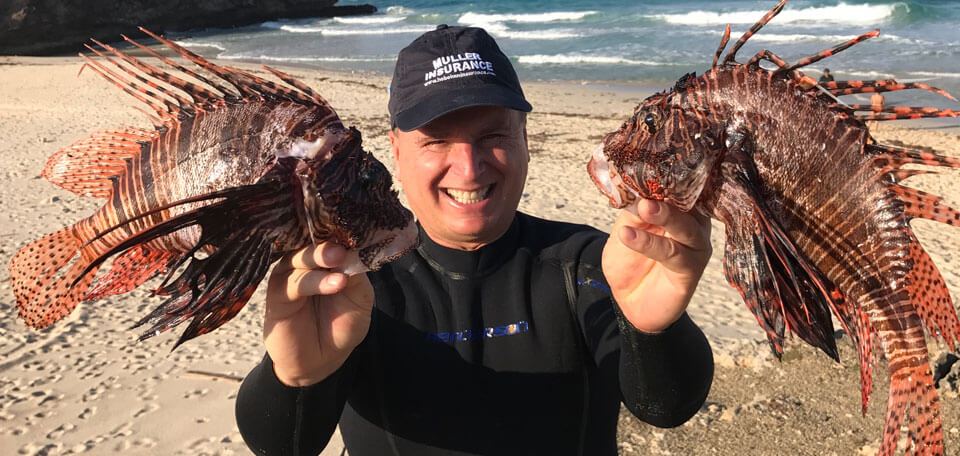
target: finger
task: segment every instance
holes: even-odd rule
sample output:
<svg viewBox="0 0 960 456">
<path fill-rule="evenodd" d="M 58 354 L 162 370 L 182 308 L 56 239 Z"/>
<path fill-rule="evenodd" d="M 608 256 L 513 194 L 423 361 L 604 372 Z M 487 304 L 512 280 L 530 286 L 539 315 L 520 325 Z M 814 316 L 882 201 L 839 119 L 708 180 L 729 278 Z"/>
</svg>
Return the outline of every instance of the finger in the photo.
<svg viewBox="0 0 960 456">
<path fill-rule="evenodd" d="M 288 301 L 292 301 L 300 299 L 304 297 L 316 295 L 328 295 L 337 293 L 343 290 L 347 284 L 347 276 L 341 273 L 320 269 L 294 269 L 287 274 L 283 286 L 283 297 Z M 278 280 L 283 280 L 284 276 L 280 276 Z"/>
<path fill-rule="evenodd" d="M 312 269 L 323 268 L 332 269 L 340 266 L 347 255 L 346 249 L 341 245 L 331 242 L 325 242 L 319 244 L 308 246 L 282 258 L 275 268 L 281 272 L 288 271 L 294 269 Z"/>
<path fill-rule="evenodd" d="M 710 246 L 709 233 L 709 220 L 702 216 L 683 211 L 669 204 L 659 201 L 641 199 L 637 205 L 637 214 L 638 218 L 649 224 L 661 227 L 671 238 L 691 248 L 699 250 Z"/>
<path fill-rule="evenodd" d="M 682 245 L 666 237 L 657 235 L 647 231 L 630 226 L 626 225 L 619 227 L 617 235 L 621 243 L 628 248 L 656 262 L 668 265 L 674 257 L 679 256 L 679 251 Z"/>
</svg>

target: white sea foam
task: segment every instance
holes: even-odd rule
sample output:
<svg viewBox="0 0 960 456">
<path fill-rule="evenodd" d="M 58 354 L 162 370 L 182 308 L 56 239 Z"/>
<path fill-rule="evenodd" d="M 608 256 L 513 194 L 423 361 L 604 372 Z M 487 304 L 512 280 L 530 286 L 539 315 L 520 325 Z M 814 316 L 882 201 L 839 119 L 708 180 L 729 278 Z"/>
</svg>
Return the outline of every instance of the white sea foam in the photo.
<svg viewBox="0 0 960 456">
<path fill-rule="evenodd" d="M 373 16 L 351 17 L 336 17 L 332 18 L 333 22 L 345 24 L 387 24 L 399 22 L 404 20 L 407 16 Z"/>
<path fill-rule="evenodd" d="M 844 79 L 853 78 L 857 78 L 865 80 L 886 79 L 891 79 L 897 77 L 894 74 L 875 71 L 857 71 L 859 70 L 846 71 L 842 70 L 838 71 L 831 70 L 835 75 L 842 74 Z"/>
<path fill-rule="evenodd" d="M 912 71 L 907 74 L 915 76 L 929 78 L 960 78 L 960 73 L 931 72 L 927 71 Z"/>
<path fill-rule="evenodd" d="M 181 46 L 189 48 L 194 47 L 208 47 L 217 49 L 222 52 L 226 51 L 226 47 L 220 43 L 214 42 L 195 41 L 187 40 L 174 40 L 175 43 Z"/>
<path fill-rule="evenodd" d="M 539 13 L 517 14 L 488 14 L 468 12 L 461 15 L 458 22 L 462 23 L 477 24 L 501 22 L 532 23 L 539 23 L 561 21 L 579 21 L 585 17 L 596 13 L 596 11 L 582 11 L 578 12 L 555 12 Z"/>
<path fill-rule="evenodd" d="M 854 5 L 841 2 L 834 6 L 811 7 L 796 9 L 785 8 L 774 20 L 780 24 L 799 22 L 858 24 L 871 24 L 883 22 L 890 19 L 893 15 L 896 8 L 900 7 L 907 8 L 906 4 L 898 3 L 877 5 L 863 4 Z M 757 10 L 720 13 L 713 11 L 697 10 L 680 14 L 665 14 L 649 15 L 645 17 L 666 21 L 673 24 L 701 26 L 706 25 L 753 24 L 767 12 Z"/>
<path fill-rule="evenodd" d="M 399 5 L 389 6 L 385 9 L 386 15 L 391 15 L 408 16 L 414 12 L 410 9 Z"/>
<path fill-rule="evenodd" d="M 585 55 L 564 54 L 548 55 L 539 54 L 537 55 L 522 55 L 517 57 L 520 63 L 533 65 L 556 64 L 595 64 L 618 65 L 636 65 L 659 66 L 671 65 L 670 63 L 658 62 L 653 61 L 628 59 L 623 57 L 609 56 Z"/>
<path fill-rule="evenodd" d="M 257 60 L 283 62 L 385 62 L 394 61 L 396 57 L 363 57 L 359 58 L 355 57 L 320 56 L 316 57 L 287 57 L 263 55 L 256 56 L 244 55 L 231 55 L 218 56 L 219 59 L 233 60 Z"/>
<path fill-rule="evenodd" d="M 319 33 L 326 36 L 370 35 L 380 35 L 410 33 L 422 33 L 435 29 L 431 26 L 393 27 L 365 28 L 348 28 L 312 25 L 282 25 L 279 29 L 293 33 Z"/>
</svg>

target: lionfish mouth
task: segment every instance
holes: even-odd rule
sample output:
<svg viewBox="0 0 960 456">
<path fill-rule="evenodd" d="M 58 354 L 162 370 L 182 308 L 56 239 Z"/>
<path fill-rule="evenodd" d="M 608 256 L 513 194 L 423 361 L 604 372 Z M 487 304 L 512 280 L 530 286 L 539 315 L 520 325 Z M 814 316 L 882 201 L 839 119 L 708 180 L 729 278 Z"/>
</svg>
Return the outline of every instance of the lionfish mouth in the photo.
<svg viewBox="0 0 960 456">
<path fill-rule="evenodd" d="M 617 209 L 623 208 L 636 200 L 639 195 L 628 186 L 626 184 L 615 167 L 611 167 L 603 151 L 603 145 L 602 143 L 594 149 L 591 158 L 587 166 L 590 175 L 593 181 L 602 194 L 608 197 L 610 206 Z"/>
</svg>

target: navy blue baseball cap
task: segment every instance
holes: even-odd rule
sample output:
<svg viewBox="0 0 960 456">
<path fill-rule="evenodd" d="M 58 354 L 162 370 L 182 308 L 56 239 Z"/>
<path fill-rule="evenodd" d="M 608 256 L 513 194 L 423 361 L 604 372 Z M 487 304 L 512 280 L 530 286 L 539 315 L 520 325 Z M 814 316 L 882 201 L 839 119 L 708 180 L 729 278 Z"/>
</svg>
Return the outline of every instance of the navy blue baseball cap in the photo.
<svg viewBox="0 0 960 456">
<path fill-rule="evenodd" d="M 525 98 L 516 73 L 510 61 L 487 32 L 481 28 L 440 25 L 434 30 L 421 35 L 399 53 L 390 89 L 388 108 L 392 126 L 404 131 L 413 131 L 441 116 L 459 109 L 474 106 L 500 106 L 525 112 L 531 111 L 532 107 Z"/>
</svg>

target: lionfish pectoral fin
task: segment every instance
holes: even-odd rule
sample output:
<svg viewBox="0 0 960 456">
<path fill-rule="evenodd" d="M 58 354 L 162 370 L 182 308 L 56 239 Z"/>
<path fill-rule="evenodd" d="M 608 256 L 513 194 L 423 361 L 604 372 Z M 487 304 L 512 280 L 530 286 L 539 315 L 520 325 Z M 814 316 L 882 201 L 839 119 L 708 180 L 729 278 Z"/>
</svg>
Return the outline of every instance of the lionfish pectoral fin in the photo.
<svg viewBox="0 0 960 456">
<path fill-rule="evenodd" d="M 766 258 L 758 250 L 758 239 L 748 231 L 727 224 L 726 241 L 723 263 L 725 275 L 730 285 L 738 290 L 747 306 L 765 332 L 774 355 L 780 358 L 783 352 L 783 341 L 785 322 L 779 308 L 779 298 L 774 279 L 766 262 Z"/>
<path fill-rule="evenodd" d="M 726 228 L 726 250 L 724 260 L 725 273 L 730 284 L 738 290 L 766 333 L 775 354 L 782 354 L 784 329 L 788 329 L 808 343 L 820 349 L 833 359 L 839 360 L 830 309 L 840 314 L 837 304 L 842 301 L 842 294 L 806 257 L 760 197 L 761 191 L 756 187 L 761 180 L 750 154 L 751 142 L 748 134 L 736 138 L 728 150 L 728 161 L 722 169 L 729 181 L 719 203 Z"/>
<path fill-rule="evenodd" d="M 9 271 L 19 315 L 28 326 L 40 329 L 45 328 L 69 314 L 83 298 L 86 290 L 95 277 L 97 270 L 84 255 L 80 255 L 68 269 L 64 270 L 77 255 L 82 242 L 76 235 L 72 227 L 66 227 L 29 244 L 18 251 L 10 261 Z"/>
<path fill-rule="evenodd" d="M 138 248 L 151 241 L 174 233 L 188 227 L 197 226 L 201 228 L 200 238 L 191 250 L 168 258 L 166 265 L 169 274 L 156 292 L 169 298 L 135 325 L 152 325 L 140 339 L 148 338 L 179 324 L 190 317 L 194 319 L 177 344 L 215 329 L 234 316 L 244 305 L 275 259 L 272 245 L 278 233 L 271 228 L 294 217 L 290 186 L 273 180 L 250 185 L 226 189 L 211 194 L 216 196 L 216 201 L 171 218 L 128 238 L 93 261 L 90 267 L 96 267 L 111 256 Z M 197 201 L 210 200 L 209 195 L 202 195 L 164 206 L 168 208 Z"/>
<path fill-rule="evenodd" d="M 796 247 L 790 237 L 774 218 L 768 216 L 766 211 L 757 203 L 755 209 L 763 246 L 767 256 L 767 263 L 771 265 L 773 274 L 776 278 L 782 310 L 789 329 L 809 344 L 820 349 L 834 360 L 839 361 L 830 309 L 841 294 L 805 257 Z"/>
<path fill-rule="evenodd" d="M 142 146 L 154 137 L 155 133 L 133 128 L 129 128 L 122 130 L 97 132 L 60 150 L 50 157 L 41 173 L 42 176 L 55 185 L 82 196 L 107 197 L 113 192 L 113 179 L 127 169 L 127 161 L 140 153 Z"/>
<path fill-rule="evenodd" d="M 149 324 L 148 329 L 139 336 L 141 341 L 165 331 L 192 317 L 191 321 L 172 349 L 193 338 L 211 332 L 233 318 L 244 306 L 268 271 L 271 263 L 276 259 L 272 247 L 273 240 L 263 232 L 252 232 L 234 236 L 206 258 L 196 258 L 191 252 L 183 255 L 188 258 L 188 263 L 181 274 L 171 283 L 165 287 L 169 298 L 135 324 L 134 328 Z"/>
<path fill-rule="evenodd" d="M 775 355 L 782 356 L 784 332 L 788 329 L 808 343 L 820 349 L 833 359 L 839 360 L 833 326 L 828 305 L 802 264 L 803 258 L 794 256 L 776 233 L 771 230 L 769 221 L 762 221 L 762 216 L 756 215 L 747 226 L 737 227 L 728 225 L 726 250 L 724 258 L 724 270 L 730 284 L 737 289 L 765 332 Z"/>
</svg>

